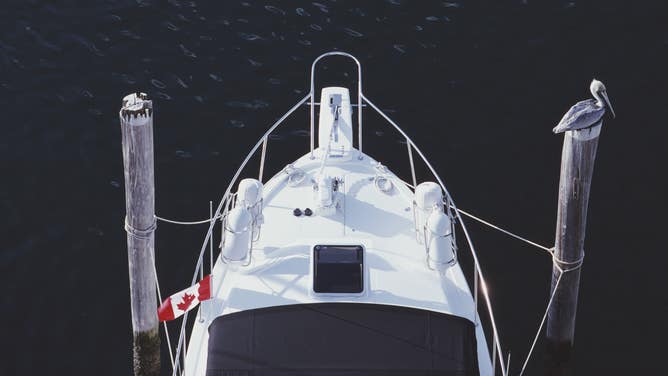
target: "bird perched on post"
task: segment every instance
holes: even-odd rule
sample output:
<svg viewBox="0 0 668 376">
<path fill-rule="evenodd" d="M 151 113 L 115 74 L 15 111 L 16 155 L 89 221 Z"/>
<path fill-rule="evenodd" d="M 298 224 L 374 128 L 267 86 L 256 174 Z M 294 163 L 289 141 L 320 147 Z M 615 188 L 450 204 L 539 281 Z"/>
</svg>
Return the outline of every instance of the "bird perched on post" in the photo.
<svg viewBox="0 0 668 376">
<path fill-rule="evenodd" d="M 553 133 L 560 133 L 571 130 L 585 129 L 598 123 L 606 111 L 606 108 L 609 109 L 613 118 L 615 117 L 615 113 L 608 98 L 606 89 L 603 82 L 593 79 L 590 85 L 590 89 L 591 93 L 595 99 L 590 99 L 578 102 L 573 106 L 569 110 L 563 117 L 557 126 L 553 128 Z"/>
</svg>

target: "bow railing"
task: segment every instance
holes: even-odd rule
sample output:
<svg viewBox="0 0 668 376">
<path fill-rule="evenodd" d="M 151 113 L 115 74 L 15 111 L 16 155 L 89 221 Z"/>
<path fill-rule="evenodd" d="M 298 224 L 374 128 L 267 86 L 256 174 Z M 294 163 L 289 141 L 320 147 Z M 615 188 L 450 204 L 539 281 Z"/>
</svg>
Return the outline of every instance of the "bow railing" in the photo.
<svg viewBox="0 0 668 376">
<path fill-rule="evenodd" d="M 414 188 L 417 183 L 413 152 L 415 151 L 426 166 L 445 194 L 445 200 L 448 213 L 460 227 L 465 237 L 473 262 L 473 292 L 474 310 L 473 315 L 476 326 L 481 324 L 478 308 L 481 294 L 488 315 L 492 339 L 489 351 L 492 357 L 492 373 L 496 374 L 498 360 L 500 372 L 503 376 L 507 376 L 507 368 L 503 357 L 501 344 L 485 279 L 480 264 L 479 258 L 463 219 L 443 181 L 421 150 L 397 123 L 396 123 L 362 93 L 362 81 L 361 66 L 358 60 L 349 54 L 341 52 L 331 52 L 318 57 L 313 63 L 311 73 L 311 88 L 309 93 L 299 101 L 270 127 L 260 138 L 244 159 L 232 178 L 215 211 L 211 215 L 209 226 L 201 247 L 191 284 L 195 284 L 198 278 L 203 275 L 205 253 L 209 248 L 210 269 L 213 270 L 214 260 L 212 243 L 216 219 L 224 220 L 229 208 L 228 201 L 232 196 L 232 189 L 249 162 L 255 154 L 261 148 L 259 180 L 263 178 L 267 146 L 269 137 L 287 118 L 308 101 L 310 106 L 310 138 L 311 156 L 314 149 L 315 115 L 314 107 L 318 105 L 314 100 L 314 85 L 313 81 L 316 63 L 325 57 L 338 55 L 351 58 L 356 62 L 358 70 L 358 149 L 360 157 L 365 156 L 362 152 L 362 109 L 367 106 L 371 107 L 405 139 L 408 149 L 408 157 L 411 169 L 411 178 L 413 185 L 402 181 L 408 188 Z M 182 319 L 176 350 L 173 357 L 174 361 L 172 375 L 175 376 L 183 373 L 187 353 L 186 330 L 189 315 L 187 311 Z"/>
</svg>

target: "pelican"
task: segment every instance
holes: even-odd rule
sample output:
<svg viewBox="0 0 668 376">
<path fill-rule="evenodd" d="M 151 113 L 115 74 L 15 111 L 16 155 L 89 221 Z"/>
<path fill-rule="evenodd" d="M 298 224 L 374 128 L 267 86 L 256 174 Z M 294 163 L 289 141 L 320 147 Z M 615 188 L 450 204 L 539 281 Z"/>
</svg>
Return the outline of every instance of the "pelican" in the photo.
<svg viewBox="0 0 668 376">
<path fill-rule="evenodd" d="M 573 106 L 568 111 L 563 117 L 557 126 L 553 128 L 553 133 L 561 133 L 567 131 L 588 128 L 599 122 L 606 111 L 606 106 L 610 111 L 614 119 L 615 114 L 608 97 L 604 84 L 600 81 L 593 79 L 590 85 L 590 89 L 591 93 L 595 99 L 590 99 L 578 102 Z"/>
</svg>

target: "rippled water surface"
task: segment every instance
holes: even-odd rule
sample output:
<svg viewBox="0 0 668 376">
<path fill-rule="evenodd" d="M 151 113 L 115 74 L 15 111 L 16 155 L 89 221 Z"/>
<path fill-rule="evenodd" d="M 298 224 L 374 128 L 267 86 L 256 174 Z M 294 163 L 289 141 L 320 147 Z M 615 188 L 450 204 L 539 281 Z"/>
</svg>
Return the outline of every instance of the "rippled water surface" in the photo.
<svg viewBox="0 0 668 376">
<path fill-rule="evenodd" d="M 589 226 L 576 331 L 576 367 L 579 374 L 657 374 L 664 366 L 668 295 L 665 291 L 666 163 L 666 80 L 668 24 L 660 2 L 584 1 L 272 1 L 7 1 L 0 8 L 0 107 L 3 117 L 0 133 L 0 261 L 3 350 L 0 374 L 131 374 L 131 352 L 127 260 L 122 222 L 124 214 L 123 174 L 117 113 L 123 95 L 141 89 L 154 98 L 157 214 L 178 219 L 198 219 L 208 215 L 208 200 L 218 200 L 246 151 L 273 121 L 307 93 L 310 62 L 322 52 L 341 49 L 356 55 L 364 65 L 364 92 L 412 135 L 442 175 L 459 206 L 548 245 L 553 239 L 561 139 L 550 131 L 570 105 L 587 97 L 592 76 L 604 81 L 619 117 L 604 124 L 590 202 Z M 498 317 L 504 348 L 512 351 L 511 369 L 518 371 L 547 301 L 551 263 L 547 255 L 471 223 Z M 159 225 L 156 250 L 163 291 L 174 291 L 188 284 L 204 229 Z M 402 139 L 368 110 L 365 114 L 365 150 L 406 178 L 409 173 Z M 270 139 L 268 170 L 273 173 L 308 149 L 308 120 L 305 108 Z M 319 85 L 354 85 L 355 71 L 343 61 L 331 60 L 319 70 Z M 529 371 L 540 374 L 542 354 L 540 350 Z"/>
</svg>

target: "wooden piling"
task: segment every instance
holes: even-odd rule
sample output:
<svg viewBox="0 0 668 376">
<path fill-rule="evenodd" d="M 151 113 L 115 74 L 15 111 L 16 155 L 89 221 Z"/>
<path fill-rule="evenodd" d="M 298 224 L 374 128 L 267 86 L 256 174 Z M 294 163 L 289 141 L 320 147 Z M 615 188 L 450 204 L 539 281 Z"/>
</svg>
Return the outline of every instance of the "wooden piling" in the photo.
<svg viewBox="0 0 668 376">
<path fill-rule="evenodd" d="M 584 255 L 584 246 L 588 201 L 594 164 L 602 122 L 600 121 L 591 127 L 565 132 L 562 154 L 556 234 L 551 290 L 554 294 L 554 300 L 548 312 L 547 331 L 547 375 L 572 375 L 572 350 L 574 341 L 575 323 L 581 266 Z M 559 285 L 555 293 L 555 286 L 560 277 Z"/>
<path fill-rule="evenodd" d="M 126 223 L 131 305 L 133 332 L 133 363 L 135 376 L 158 376 L 160 372 L 160 343 L 158 323 L 154 261 L 154 232 L 156 225 L 154 205 L 155 198 L 154 189 L 153 124 L 153 114 L 152 103 L 143 92 L 126 96 L 123 100 L 120 115 L 126 198 Z"/>
</svg>

